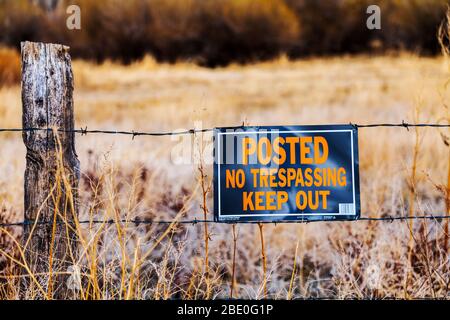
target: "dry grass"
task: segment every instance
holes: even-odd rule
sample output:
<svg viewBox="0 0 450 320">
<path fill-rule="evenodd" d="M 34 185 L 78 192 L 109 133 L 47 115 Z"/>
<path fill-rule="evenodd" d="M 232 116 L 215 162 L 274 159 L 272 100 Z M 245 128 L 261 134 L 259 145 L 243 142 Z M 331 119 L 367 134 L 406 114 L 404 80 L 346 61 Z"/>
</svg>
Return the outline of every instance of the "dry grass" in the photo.
<svg viewBox="0 0 450 320">
<path fill-rule="evenodd" d="M 412 259 L 408 259 L 410 229 L 406 222 L 380 223 L 358 222 L 264 226 L 264 237 L 267 283 L 263 277 L 260 236 L 257 225 L 238 225 L 234 233 L 237 237 L 235 255 L 232 225 L 210 225 L 206 232 L 203 225 L 137 226 L 125 224 L 81 226 L 79 231 L 83 239 L 79 271 L 70 271 L 80 277 L 81 289 L 67 297 L 112 299 L 143 298 L 157 299 L 180 298 L 194 299 L 229 297 L 233 287 L 233 297 L 260 298 L 266 294 L 273 298 L 326 297 L 346 298 L 389 297 L 449 297 L 448 253 L 443 250 L 444 226 L 441 222 L 413 223 Z M 252 125 L 349 123 L 414 121 L 414 108 L 420 108 L 419 122 L 434 122 L 449 116 L 447 109 L 450 93 L 445 84 L 449 77 L 444 58 L 420 58 L 411 54 L 397 57 L 347 57 L 291 62 L 284 58 L 274 62 L 209 70 L 190 64 L 164 65 L 147 58 L 128 67 L 107 63 L 98 66 L 80 61 L 74 61 L 76 127 L 137 129 L 151 131 L 193 127 L 196 120 L 204 127 L 240 124 L 244 121 Z M 206 164 L 199 175 L 198 164 L 175 165 L 171 160 L 171 149 L 180 141 L 169 137 L 132 139 L 116 136 L 90 135 L 76 138 L 83 175 L 80 187 L 80 219 L 146 218 L 150 219 L 201 218 L 212 213 L 212 194 L 207 192 L 212 171 Z M 380 128 L 359 130 L 362 211 L 364 216 L 408 215 L 411 207 L 411 169 L 415 163 L 413 214 L 445 213 L 449 159 L 448 130 L 420 129 L 417 133 L 418 144 L 415 149 L 416 133 L 402 129 Z M 19 134 L 1 134 L 0 221 L 17 221 L 22 219 L 25 150 Z M 0 127 L 21 127 L 20 86 L 0 89 Z M 11 299 L 18 297 L 18 289 L 8 267 L 0 286 L 0 297 Z M 3 232 L 0 237 L 3 265 L 11 265 L 7 256 L 15 250 L 14 240 Z M 9 228 L 11 235 L 20 236 L 20 228 Z M 210 142 L 210 136 L 198 137 Z M 47 283 L 40 283 L 45 292 Z M 40 295 L 38 290 L 28 295 Z"/>
</svg>

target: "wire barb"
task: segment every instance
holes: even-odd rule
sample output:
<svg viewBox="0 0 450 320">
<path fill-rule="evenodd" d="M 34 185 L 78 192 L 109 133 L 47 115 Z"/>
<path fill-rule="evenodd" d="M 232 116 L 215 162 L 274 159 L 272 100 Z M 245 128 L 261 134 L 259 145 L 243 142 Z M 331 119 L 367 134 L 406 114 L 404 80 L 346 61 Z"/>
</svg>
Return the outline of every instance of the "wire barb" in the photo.
<svg viewBox="0 0 450 320">
<path fill-rule="evenodd" d="M 87 135 L 87 130 L 88 132 L 87 127 L 87 126 L 83 129 L 84 128 L 79 129 L 81 130 L 81 136 L 86 135 Z"/>
<path fill-rule="evenodd" d="M 409 124 L 407 123 L 403 120 L 402 119 L 402 124 L 407 130 L 408 132 L 409 130 Z"/>
</svg>

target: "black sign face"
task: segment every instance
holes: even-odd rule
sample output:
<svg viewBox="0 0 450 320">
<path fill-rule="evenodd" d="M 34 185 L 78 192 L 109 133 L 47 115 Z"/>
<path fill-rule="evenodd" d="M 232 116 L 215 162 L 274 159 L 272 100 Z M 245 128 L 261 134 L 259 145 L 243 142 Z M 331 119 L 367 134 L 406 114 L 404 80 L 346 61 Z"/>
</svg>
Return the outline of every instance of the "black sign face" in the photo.
<svg viewBox="0 0 450 320">
<path fill-rule="evenodd" d="M 355 220 L 359 218 L 360 210 L 358 144 L 357 129 L 350 125 L 323 125 L 321 126 L 295 126 L 216 128 L 214 134 L 215 161 L 214 166 L 214 208 L 215 220 L 232 222 L 247 221 L 274 221 Z"/>
</svg>

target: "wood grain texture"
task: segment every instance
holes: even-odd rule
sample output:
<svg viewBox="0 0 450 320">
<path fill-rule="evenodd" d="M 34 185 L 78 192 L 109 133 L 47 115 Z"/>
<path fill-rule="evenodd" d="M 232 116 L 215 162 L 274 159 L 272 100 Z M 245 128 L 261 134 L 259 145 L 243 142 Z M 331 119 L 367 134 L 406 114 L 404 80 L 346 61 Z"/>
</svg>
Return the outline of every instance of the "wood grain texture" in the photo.
<svg viewBox="0 0 450 320">
<path fill-rule="evenodd" d="M 75 149 L 74 133 L 58 131 L 57 135 L 62 146 L 59 154 L 57 140 L 54 131 L 24 131 L 23 138 L 26 148 L 26 166 L 24 188 L 25 220 L 36 220 L 40 222 L 58 222 L 55 224 L 37 225 L 34 230 L 32 224 L 24 227 L 24 244 L 31 237 L 25 254 L 32 271 L 38 273 L 47 273 L 37 278 L 49 296 L 62 299 L 61 293 L 65 292 L 65 276 L 52 276 L 56 272 L 65 272 L 76 257 L 76 234 L 68 229 L 63 221 L 73 221 L 78 211 L 77 191 L 79 178 L 79 163 Z M 68 46 L 53 44 L 23 42 L 21 46 L 22 56 L 22 84 L 23 128 L 50 128 L 66 130 L 74 130 L 73 89 L 73 76 Z M 63 183 L 63 177 L 67 178 L 67 183 Z M 31 287 L 36 284 L 28 283 Z"/>
</svg>

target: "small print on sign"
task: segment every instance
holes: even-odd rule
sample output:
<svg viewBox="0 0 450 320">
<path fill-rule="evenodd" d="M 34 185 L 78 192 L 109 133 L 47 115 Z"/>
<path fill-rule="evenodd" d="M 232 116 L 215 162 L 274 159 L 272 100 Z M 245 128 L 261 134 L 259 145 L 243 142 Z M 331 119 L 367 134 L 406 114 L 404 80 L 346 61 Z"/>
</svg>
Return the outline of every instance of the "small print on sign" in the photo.
<svg viewBox="0 0 450 320">
<path fill-rule="evenodd" d="M 359 218 L 360 209 L 358 151 L 357 128 L 350 125 L 324 125 L 322 126 L 312 126 L 215 128 L 214 133 L 214 211 L 216 221 L 227 221 L 231 222 L 248 221 L 303 221 L 326 220 L 354 220 Z"/>
</svg>

